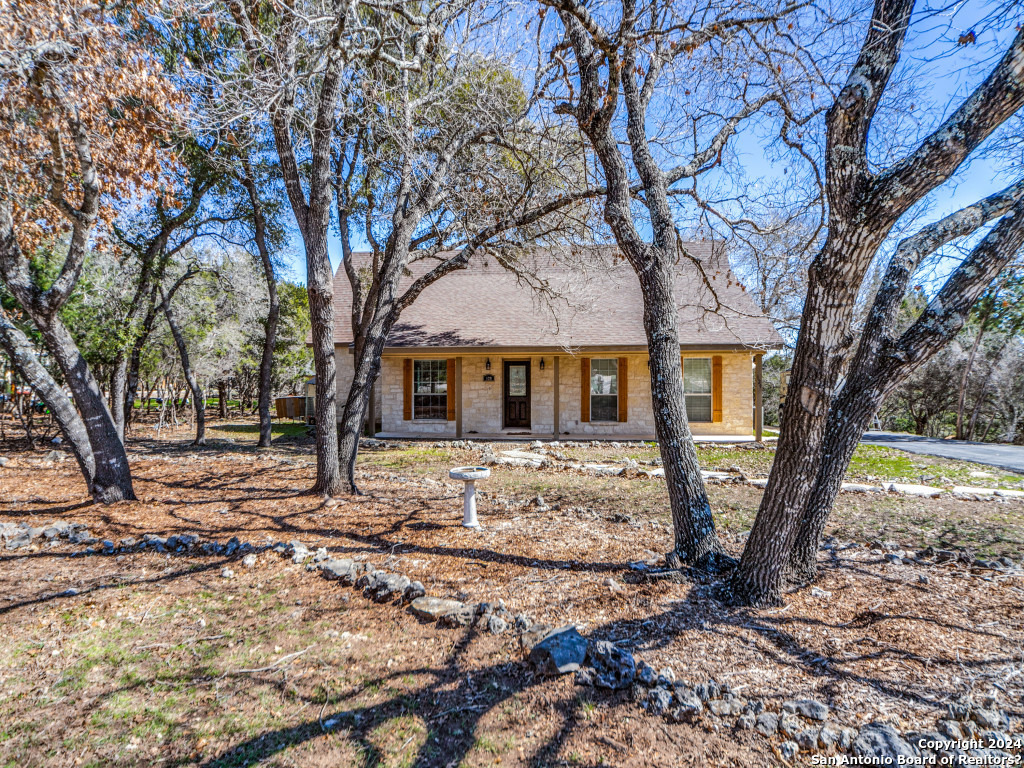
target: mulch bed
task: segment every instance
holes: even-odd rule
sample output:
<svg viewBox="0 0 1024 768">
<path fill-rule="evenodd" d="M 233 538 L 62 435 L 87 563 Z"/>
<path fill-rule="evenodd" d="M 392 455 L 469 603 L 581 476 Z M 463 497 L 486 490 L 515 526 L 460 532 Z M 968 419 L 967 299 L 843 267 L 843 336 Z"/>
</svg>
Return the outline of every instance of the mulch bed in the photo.
<svg viewBox="0 0 1024 768">
<path fill-rule="evenodd" d="M 574 623 L 586 634 L 619 641 L 654 667 L 672 666 L 683 680 L 727 682 L 746 698 L 764 698 L 774 710 L 787 698 L 813 697 L 829 703 L 840 723 L 853 726 L 885 718 L 905 729 L 931 727 L 948 702 L 964 694 L 997 695 L 1010 712 L 1024 717 L 1024 638 L 1024 578 L 955 566 L 891 565 L 863 545 L 847 549 L 824 561 L 818 588 L 830 595 L 804 590 L 787 595 L 785 608 L 753 612 L 726 607 L 715 599 L 714 585 L 643 579 L 628 564 L 668 550 L 672 534 L 662 520 L 621 514 L 632 510 L 569 505 L 541 511 L 526 498 L 485 488 L 479 506 L 482 531 L 461 528 L 461 484 L 384 469 L 366 469 L 361 476 L 363 494 L 325 501 L 305 494 L 315 474 L 311 456 L 298 447 L 290 452 L 177 448 L 162 455 L 152 446 L 132 457 L 137 501 L 101 507 L 90 504 L 73 461 L 41 462 L 38 454 L 17 453 L 0 473 L 0 521 L 39 524 L 59 518 L 86 524 L 95 536 L 108 539 L 189 533 L 223 542 L 234 536 L 254 544 L 297 539 L 311 549 L 324 546 L 335 556 L 355 557 L 423 581 L 429 594 L 465 600 L 503 600 L 510 610 L 553 625 Z M 651 755 L 707 749 L 725 764 L 758 749 L 753 736 L 701 736 L 699 730 L 650 720 L 640 731 Z M 27 607 L 52 561 L 45 549 L 27 555 L 2 553 L 0 595 Z M 409 639 L 457 633 L 423 626 L 399 608 L 373 606 L 353 596 L 367 624 L 390 625 Z M 59 566 L 67 582 L 78 569 L 134 570 L 176 566 L 173 558 L 141 553 L 115 565 L 112 558 L 63 559 Z M 294 566 L 297 589 L 315 603 L 337 601 L 340 588 Z M 531 690 L 533 705 L 572 697 L 572 681 L 560 680 Z M 501 467 L 505 487 L 531 486 L 537 470 Z M 517 659 L 502 638 L 479 638 L 492 660 L 499 651 L 511 664 Z M 636 726 L 614 728 L 612 719 L 598 733 L 622 746 Z M 5 615 L 5 624 L 31 621 L 24 606 Z M 475 460 L 476 452 L 454 450 L 452 463 Z M 601 748 L 621 765 L 628 762 L 614 745 Z M 727 549 L 738 556 L 740 539 L 726 538 Z M 625 701 L 615 705 L 638 716 L 635 706 Z"/>
</svg>

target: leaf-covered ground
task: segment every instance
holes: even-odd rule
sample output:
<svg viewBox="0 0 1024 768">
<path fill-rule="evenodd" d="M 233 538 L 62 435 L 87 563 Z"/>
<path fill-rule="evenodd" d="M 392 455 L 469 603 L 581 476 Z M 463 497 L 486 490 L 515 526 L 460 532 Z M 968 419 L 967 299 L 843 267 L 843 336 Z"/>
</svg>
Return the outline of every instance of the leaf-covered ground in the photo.
<svg viewBox="0 0 1024 768">
<path fill-rule="evenodd" d="M 627 564 L 665 551 L 671 541 L 663 482 L 639 477 L 596 478 L 563 470 L 498 468 L 482 486 L 480 533 L 461 528 L 460 488 L 446 481 L 447 467 L 478 460 L 481 451 L 419 443 L 364 452 L 359 466 L 365 495 L 328 501 L 303 494 L 315 472 L 309 445 L 284 442 L 258 453 L 248 424 L 213 430 L 210 448 L 189 448 L 183 432 L 141 438 L 130 445 L 139 501 L 101 508 L 89 504 L 73 461 L 45 462 L 43 453 L 0 449 L 12 461 L 0 471 L 0 522 L 79 521 L 102 539 L 190 533 L 224 542 L 233 536 L 254 543 L 297 540 L 421 579 L 431 594 L 469 600 L 497 600 L 550 624 L 576 623 L 584 633 L 617 640 L 645 661 L 698 683 L 711 677 L 771 703 L 806 694 L 827 701 L 844 725 L 885 716 L 908 726 L 930 724 L 952 696 L 998 694 L 1009 709 L 1020 708 L 1024 586 L 1020 577 L 956 566 L 891 565 L 869 547 L 855 546 L 824 562 L 820 597 L 806 590 L 790 594 L 784 610 L 741 611 L 720 604 L 709 586 L 636 579 Z M 753 735 L 666 722 L 643 713 L 627 696 L 574 686 L 572 679 L 538 680 L 527 671 L 513 638 L 425 625 L 402 608 L 375 604 L 267 550 L 252 568 L 225 557 L 140 553 L 70 557 L 79 547 L 62 546 L 0 553 L 0 765 L 198 766 L 777 765 L 773 744 Z M 878 538 L 912 550 L 928 544 L 1020 558 L 1024 545 L 1024 504 L 844 494 L 829 533 L 860 545 Z M 870 450 L 853 476 L 914 480 L 917 473 L 957 479 L 979 467 Z M 758 488 L 714 484 L 709 490 L 726 545 L 737 554 L 760 497 Z M 767 471 L 772 452 L 715 447 L 700 452 L 706 469 L 737 467 L 750 476 Z M 564 450 L 585 460 L 653 459 L 653 447 L 606 445 Z M 1001 475 L 1008 488 L 1021 479 Z"/>
</svg>

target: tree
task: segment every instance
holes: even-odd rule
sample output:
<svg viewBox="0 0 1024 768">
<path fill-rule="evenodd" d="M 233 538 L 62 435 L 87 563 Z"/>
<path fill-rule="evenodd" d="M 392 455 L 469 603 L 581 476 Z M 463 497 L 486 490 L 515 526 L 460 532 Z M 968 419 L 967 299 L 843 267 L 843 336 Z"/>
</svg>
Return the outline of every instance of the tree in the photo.
<svg viewBox="0 0 1024 768">
<path fill-rule="evenodd" d="M 690 267 L 686 279 L 704 282 L 714 301 L 714 292 L 703 270 L 714 268 L 692 259 L 680 245 L 677 199 L 689 200 L 694 206 L 688 228 L 695 229 L 709 214 L 728 225 L 732 217 L 716 209 L 698 182 L 720 165 L 727 145 L 744 121 L 773 105 L 781 119 L 783 137 L 800 122 L 787 100 L 782 74 L 801 53 L 791 34 L 782 32 L 780 21 L 797 7 L 766 4 L 652 2 L 639 7 L 633 0 L 595 6 L 571 0 L 540 0 L 555 10 L 564 30 L 549 53 L 566 71 L 554 111 L 570 116 L 589 141 L 606 188 L 602 200 L 604 221 L 638 277 L 643 296 L 656 432 L 664 463 L 675 531 L 674 549 L 668 559 L 718 570 L 729 563 L 717 536 L 685 412 L 674 284 L 680 261 Z M 651 136 L 651 125 L 660 120 L 679 132 Z M 778 45 L 761 44 L 769 35 Z M 671 109 L 672 117 L 665 121 L 662 111 Z"/>
<path fill-rule="evenodd" d="M 870 266 L 897 220 L 955 172 L 988 136 L 1024 104 L 1024 32 L 1020 32 L 984 82 L 912 150 L 877 168 L 869 159 L 872 124 L 899 60 L 914 10 L 914 0 L 878 0 L 859 56 L 826 116 L 827 139 L 823 176 L 829 214 L 827 238 L 809 269 L 807 294 L 775 461 L 759 511 L 731 585 L 734 601 L 757 606 L 779 604 L 786 571 L 811 579 L 816 569 L 818 541 L 850 457 L 870 419 L 896 384 L 956 336 L 972 306 L 1024 241 L 1024 187 L 1013 185 L 904 239 L 885 271 L 851 363 L 849 353 L 857 339 L 852 326 L 858 295 Z M 954 270 L 917 321 L 899 337 L 895 333 L 895 319 L 911 278 L 925 256 L 995 219 L 999 219 Z"/>
<path fill-rule="evenodd" d="M 97 500 L 112 501 L 134 497 L 126 454 L 99 385 L 59 316 L 79 277 L 88 244 L 98 221 L 109 221 L 113 214 L 110 202 L 132 187 L 145 188 L 161 170 L 155 148 L 160 126 L 156 118 L 173 94 L 142 46 L 127 40 L 122 26 L 140 18 L 143 8 L 132 9 L 121 21 L 100 6 L 78 2 L 64 3 L 36 0 L 0 17 L 0 73 L 4 102 L 0 160 L 0 277 L 38 330 L 70 389 L 89 437 L 96 464 L 90 492 Z M 42 282 L 36 264 L 41 248 L 65 249 L 53 279 Z M 110 184 L 105 199 L 101 194 L 104 181 Z"/>
</svg>

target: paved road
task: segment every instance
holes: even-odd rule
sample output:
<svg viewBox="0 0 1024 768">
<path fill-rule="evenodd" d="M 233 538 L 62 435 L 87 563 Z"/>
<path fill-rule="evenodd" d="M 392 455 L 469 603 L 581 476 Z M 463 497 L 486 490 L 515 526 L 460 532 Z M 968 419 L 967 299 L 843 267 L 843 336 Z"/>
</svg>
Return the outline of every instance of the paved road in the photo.
<svg viewBox="0 0 1024 768">
<path fill-rule="evenodd" d="M 871 431 L 864 435 L 862 442 L 889 447 L 915 453 L 973 462 L 1024 474 L 1024 446 L 937 439 L 902 433 Z"/>
</svg>

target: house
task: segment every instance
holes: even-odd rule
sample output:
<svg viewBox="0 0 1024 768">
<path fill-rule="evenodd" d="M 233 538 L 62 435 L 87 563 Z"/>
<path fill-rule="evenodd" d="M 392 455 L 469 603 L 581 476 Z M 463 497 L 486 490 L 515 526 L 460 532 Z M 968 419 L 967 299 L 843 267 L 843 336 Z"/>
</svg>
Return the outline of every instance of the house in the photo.
<svg viewBox="0 0 1024 768">
<path fill-rule="evenodd" d="M 469 268 L 450 274 L 427 288 L 402 315 L 386 343 L 370 409 L 380 437 L 514 437 L 652 439 L 655 433 L 641 291 L 634 271 L 612 248 L 603 247 L 555 254 L 541 250 L 521 259 L 524 275 L 507 270 L 492 256 L 477 257 Z M 765 351 L 783 346 L 779 335 L 708 241 L 684 244 L 692 259 L 680 258 L 675 283 L 687 413 L 694 435 L 749 438 L 760 431 L 760 360 Z M 339 401 L 344 403 L 353 373 L 352 335 L 350 323 L 351 289 L 343 268 L 339 268 L 334 283 L 336 357 Z M 428 270 L 433 264 L 420 262 L 411 265 L 404 286 Z M 369 254 L 354 257 L 364 264 Z"/>
</svg>

